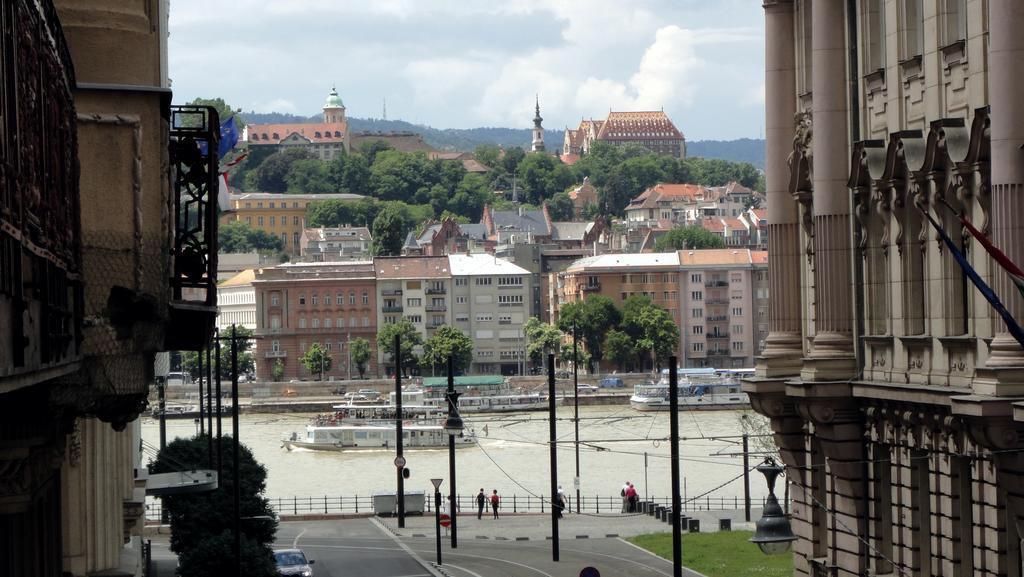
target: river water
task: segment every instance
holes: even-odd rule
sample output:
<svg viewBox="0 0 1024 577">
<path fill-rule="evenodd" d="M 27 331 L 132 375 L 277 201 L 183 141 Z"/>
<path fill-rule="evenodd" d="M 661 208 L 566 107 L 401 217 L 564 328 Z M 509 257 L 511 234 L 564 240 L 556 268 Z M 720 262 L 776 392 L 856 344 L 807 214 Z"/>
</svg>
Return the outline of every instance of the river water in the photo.
<svg viewBox="0 0 1024 577">
<path fill-rule="evenodd" d="M 281 439 L 297 431 L 301 437 L 312 414 L 245 414 L 240 419 L 240 438 L 268 470 L 267 496 L 274 499 L 330 495 L 367 495 L 380 490 L 396 490 L 395 450 L 347 452 L 288 451 L 281 447 Z M 641 496 L 662 497 L 670 495 L 669 420 L 668 412 L 637 412 L 626 406 L 580 407 L 580 488 L 584 496 L 617 496 L 624 481 L 632 481 Z M 472 495 L 480 488 L 504 495 L 550 494 L 547 412 L 512 414 L 464 415 L 467 427 L 475 428 L 480 445 L 456 450 L 458 493 Z M 729 455 L 740 452 L 741 417 L 750 411 L 697 411 L 680 413 L 682 475 L 689 498 L 713 489 L 742 474 L 742 457 Z M 404 451 L 411 477 L 406 481 L 406 489 L 432 492 L 431 477 L 449 478 L 447 449 Z M 558 477 L 567 492 L 573 493 L 574 457 L 572 407 L 558 407 Z M 195 435 L 197 425 L 190 419 L 167 420 L 168 440 Z M 158 421 L 145 417 L 142 424 L 143 441 L 152 448 L 159 445 Z M 712 498 L 738 496 L 742 505 L 743 486 L 741 478 L 713 492 Z M 764 479 L 755 470 L 750 477 L 752 497 L 757 501 L 766 494 Z M 230 420 L 224 420 L 223 431 L 230 433 Z M 751 455 L 751 466 L 760 460 Z M 713 440 L 713 436 L 734 438 Z"/>
</svg>

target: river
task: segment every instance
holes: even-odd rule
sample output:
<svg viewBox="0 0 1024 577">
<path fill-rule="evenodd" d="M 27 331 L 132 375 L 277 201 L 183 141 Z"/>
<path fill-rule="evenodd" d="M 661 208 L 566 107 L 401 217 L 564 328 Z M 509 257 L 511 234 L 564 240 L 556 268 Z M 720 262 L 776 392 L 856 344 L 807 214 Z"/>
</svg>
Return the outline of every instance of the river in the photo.
<svg viewBox="0 0 1024 577">
<path fill-rule="evenodd" d="M 281 447 L 281 439 L 295 431 L 302 435 L 311 414 L 245 414 L 240 419 L 240 438 L 268 470 L 267 497 L 284 498 L 329 495 L 369 495 L 376 490 L 395 490 L 394 450 L 347 452 L 287 451 Z M 617 496 L 624 481 L 632 481 L 641 496 L 664 497 L 670 493 L 670 471 L 669 416 L 667 412 L 638 413 L 627 406 L 580 407 L 580 488 L 584 496 Z M 550 494 L 547 413 L 545 412 L 513 414 L 464 415 L 467 427 L 473 427 L 479 438 L 479 446 L 459 449 L 456 453 L 458 493 L 474 495 L 479 488 L 505 495 Z M 725 454 L 740 454 L 741 415 L 754 413 L 739 411 L 694 411 L 680 414 L 682 475 L 686 494 L 691 497 L 715 488 L 742 474 L 742 457 Z M 405 489 L 432 492 L 431 477 L 448 478 L 447 449 L 405 451 L 410 474 Z M 573 494 L 574 458 L 572 407 L 559 407 L 557 414 L 558 476 L 566 491 Z M 194 435 L 197 427 L 192 420 L 167 420 L 167 440 Z M 159 446 L 158 422 L 146 417 L 142 423 L 142 437 L 147 446 Z M 742 480 L 736 480 L 715 491 L 711 497 L 743 497 Z M 752 498 L 758 500 L 766 494 L 764 479 L 756 471 L 751 473 Z M 231 433 L 230 419 L 223 422 L 224 433 Z M 721 441 L 707 438 L 715 437 L 734 437 Z M 760 460 L 752 455 L 751 466 Z"/>
</svg>

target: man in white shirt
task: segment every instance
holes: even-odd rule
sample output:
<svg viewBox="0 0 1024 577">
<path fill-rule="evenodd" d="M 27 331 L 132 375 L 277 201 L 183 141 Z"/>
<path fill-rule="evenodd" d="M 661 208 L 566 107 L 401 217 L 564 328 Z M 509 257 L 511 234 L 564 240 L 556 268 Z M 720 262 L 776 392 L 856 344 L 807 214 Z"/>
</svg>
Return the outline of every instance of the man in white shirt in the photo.
<svg viewBox="0 0 1024 577">
<path fill-rule="evenodd" d="M 628 510 L 628 503 L 627 492 L 630 486 L 629 481 L 626 481 L 622 487 L 620 493 L 622 500 L 622 507 L 621 512 L 625 514 Z"/>
</svg>

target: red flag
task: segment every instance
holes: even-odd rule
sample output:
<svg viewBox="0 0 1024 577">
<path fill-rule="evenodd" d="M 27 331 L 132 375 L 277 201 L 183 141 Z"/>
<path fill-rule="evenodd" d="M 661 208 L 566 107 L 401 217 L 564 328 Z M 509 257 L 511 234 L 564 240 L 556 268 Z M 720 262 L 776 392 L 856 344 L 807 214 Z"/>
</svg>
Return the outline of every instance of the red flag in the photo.
<svg viewBox="0 0 1024 577">
<path fill-rule="evenodd" d="M 956 210 L 943 199 L 943 203 L 958 217 L 962 225 L 970 232 L 972 236 L 982 244 L 986 251 L 1005 271 L 1021 293 L 1024 298 L 1024 271 L 1018 266 L 996 246 L 980 231 L 969 221 L 965 215 Z"/>
</svg>

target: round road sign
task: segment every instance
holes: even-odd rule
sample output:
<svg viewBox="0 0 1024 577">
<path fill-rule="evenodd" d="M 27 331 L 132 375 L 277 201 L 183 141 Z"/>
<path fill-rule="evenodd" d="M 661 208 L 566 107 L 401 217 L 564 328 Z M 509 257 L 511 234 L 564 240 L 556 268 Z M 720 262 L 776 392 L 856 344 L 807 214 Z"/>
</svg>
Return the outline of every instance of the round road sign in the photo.
<svg viewBox="0 0 1024 577">
<path fill-rule="evenodd" d="M 398 468 L 403 468 L 406 464 L 406 459 L 402 456 L 397 456 L 394 460 L 394 465 Z"/>
<path fill-rule="evenodd" d="M 592 567 L 587 567 L 580 571 L 579 577 L 600 577 L 600 572 L 596 568 Z"/>
</svg>

